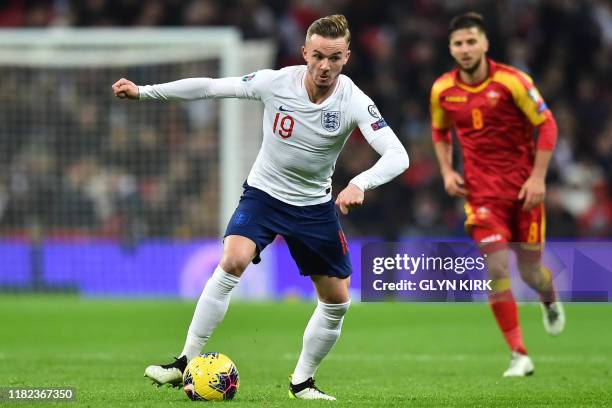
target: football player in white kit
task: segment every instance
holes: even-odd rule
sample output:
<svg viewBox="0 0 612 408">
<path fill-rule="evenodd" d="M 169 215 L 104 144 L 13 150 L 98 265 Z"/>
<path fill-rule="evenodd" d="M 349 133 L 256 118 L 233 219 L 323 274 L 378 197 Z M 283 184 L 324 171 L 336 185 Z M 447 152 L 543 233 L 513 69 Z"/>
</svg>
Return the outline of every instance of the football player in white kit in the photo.
<svg viewBox="0 0 612 408">
<path fill-rule="evenodd" d="M 138 86 L 126 79 L 120 79 L 112 87 L 116 97 L 132 99 L 191 100 L 211 98 L 235 98 L 261 100 L 265 106 L 263 121 L 263 143 L 245 184 L 243 194 L 226 230 L 222 258 L 199 298 L 183 349 L 176 361 L 163 365 L 153 365 L 146 368 L 145 375 L 158 384 L 180 385 L 187 361 L 198 355 L 227 310 L 232 289 L 237 285 L 243 272 L 251 262 L 257 263 L 261 252 L 278 234 L 283 236 L 302 275 L 309 276 L 313 282 L 318 296 L 318 304 L 304 332 L 303 347 L 289 385 L 289 396 L 293 398 L 336 400 L 315 386 L 313 377 L 321 362 L 339 338 L 344 315 L 350 306 L 349 287 L 351 268 L 346 240 L 340 226 L 335 206 L 344 214 L 363 203 L 364 192 L 389 181 L 407 169 L 409 162 L 407 152 L 369 98 L 347 77 L 340 74 L 350 55 L 350 34 L 345 16 L 333 15 L 316 20 L 309 28 L 302 51 L 306 65 L 288 67 L 278 70 L 263 70 L 241 77 L 213 79 L 209 78 L 191 78 L 158 85 Z M 353 178 L 333 202 L 331 191 L 331 179 L 337 158 L 347 139 L 358 126 L 367 141 L 381 156 L 374 166 Z"/>
</svg>

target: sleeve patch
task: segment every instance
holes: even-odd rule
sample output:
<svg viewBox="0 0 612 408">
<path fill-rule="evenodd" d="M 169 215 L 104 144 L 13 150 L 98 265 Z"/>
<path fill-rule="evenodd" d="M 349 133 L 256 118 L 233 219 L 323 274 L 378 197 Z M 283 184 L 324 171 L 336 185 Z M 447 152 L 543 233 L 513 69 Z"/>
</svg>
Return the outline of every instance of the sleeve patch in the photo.
<svg viewBox="0 0 612 408">
<path fill-rule="evenodd" d="M 374 104 L 372 104 L 368 106 L 368 111 L 370 115 L 376 119 L 380 119 L 381 117 L 379 112 L 377 108 Z"/>
<path fill-rule="evenodd" d="M 371 126 L 374 131 L 377 131 L 388 126 L 386 122 L 383 118 L 382 118 L 377 121 L 373 123 L 371 123 Z"/>
<path fill-rule="evenodd" d="M 241 80 L 242 82 L 246 82 L 250 81 L 256 76 L 256 72 L 249 74 L 242 77 Z"/>
<path fill-rule="evenodd" d="M 535 103 L 537 108 L 537 112 L 540 113 L 544 112 L 547 108 L 547 106 L 537 89 L 532 87 L 528 90 L 528 94 L 531 100 Z"/>
</svg>

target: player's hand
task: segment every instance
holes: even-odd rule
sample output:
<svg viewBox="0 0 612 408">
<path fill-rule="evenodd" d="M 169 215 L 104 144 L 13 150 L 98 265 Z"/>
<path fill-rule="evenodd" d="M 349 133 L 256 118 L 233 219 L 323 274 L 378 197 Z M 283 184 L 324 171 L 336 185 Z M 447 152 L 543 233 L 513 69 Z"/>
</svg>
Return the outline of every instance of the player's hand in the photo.
<svg viewBox="0 0 612 408">
<path fill-rule="evenodd" d="M 364 192 L 358 187 L 355 184 L 349 183 L 346 188 L 341 191 L 338 196 L 335 203 L 340 210 L 343 215 L 347 215 L 350 209 L 362 205 L 364 200 Z"/>
<path fill-rule="evenodd" d="M 139 91 L 137 85 L 130 81 L 124 78 L 122 78 L 112 85 L 112 88 L 115 96 L 122 99 L 139 99 Z"/>
<path fill-rule="evenodd" d="M 529 211 L 530 210 L 544 201 L 546 189 L 545 182 L 544 178 L 538 177 L 529 177 L 526 181 L 522 186 L 520 191 L 518 195 L 518 200 L 524 200 L 522 209 L 525 211 Z"/>
<path fill-rule="evenodd" d="M 464 186 L 464 180 L 460 174 L 453 170 L 443 175 L 444 181 L 444 186 L 445 190 L 450 196 L 455 197 L 467 197 L 468 193 Z"/>
</svg>

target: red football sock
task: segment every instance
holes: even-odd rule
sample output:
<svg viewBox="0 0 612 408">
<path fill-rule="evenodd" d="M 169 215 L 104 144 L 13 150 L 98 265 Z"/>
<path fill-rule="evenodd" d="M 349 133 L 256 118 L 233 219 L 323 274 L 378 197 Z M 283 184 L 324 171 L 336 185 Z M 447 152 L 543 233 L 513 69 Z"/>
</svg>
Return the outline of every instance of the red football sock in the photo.
<svg viewBox="0 0 612 408">
<path fill-rule="evenodd" d="M 489 295 L 489 303 L 499 327 L 507 343 L 511 350 L 527 355 L 527 351 L 524 344 L 520 327 L 517 306 L 513 296 L 511 290 L 505 290 L 505 291 Z"/>
</svg>

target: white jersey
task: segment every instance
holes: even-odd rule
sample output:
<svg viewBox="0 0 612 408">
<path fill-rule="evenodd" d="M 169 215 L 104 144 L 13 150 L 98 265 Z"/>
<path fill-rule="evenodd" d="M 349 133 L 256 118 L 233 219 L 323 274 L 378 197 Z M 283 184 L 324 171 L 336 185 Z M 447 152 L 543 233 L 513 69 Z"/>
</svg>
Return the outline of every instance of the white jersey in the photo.
<svg viewBox="0 0 612 408">
<path fill-rule="evenodd" d="M 370 98 L 363 93 L 347 76 L 340 75 L 332 94 L 320 104 L 311 103 L 305 87 L 306 66 L 291 66 L 278 70 L 262 70 L 240 78 L 226 78 L 218 80 L 202 79 L 198 85 L 190 79 L 167 84 L 140 87 L 141 99 L 191 99 L 215 97 L 232 97 L 261 100 L 265 106 L 263 117 L 263 143 L 248 177 L 247 183 L 286 203 L 299 206 L 324 203 L 331 199 L 331 177 L 334 171 L 336 161 L 344 145 L 354 129 L 358 127 L 367 140 L 381 154 L 390 150 L 396 154 L 394 158 L 388 156 L 386 166 L 379 165 L 378 172 L 370 170 L 372 174 L 363 173 L 351 181 L 365 191 L 393 178 L 407 167 L 408 159 L 405 150 L 393 132 L 387 125 Z M 373 143 L 376 139 L 387 140 L 379 148 Z"/>
</svg>

